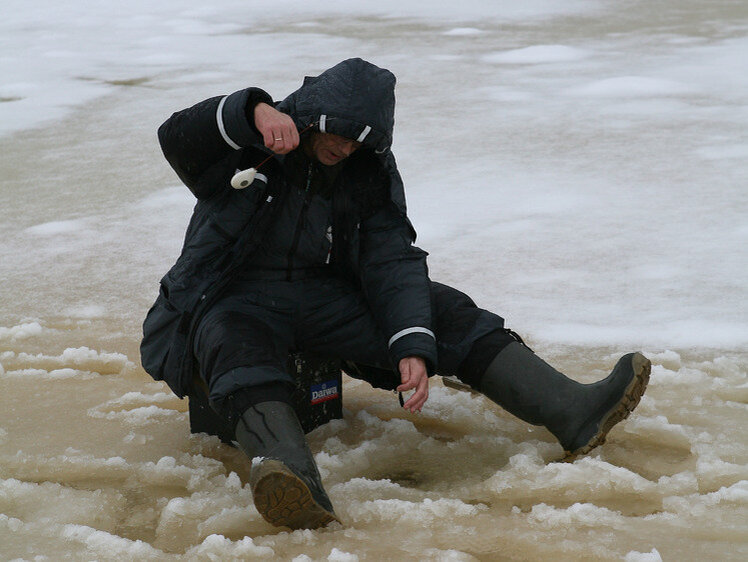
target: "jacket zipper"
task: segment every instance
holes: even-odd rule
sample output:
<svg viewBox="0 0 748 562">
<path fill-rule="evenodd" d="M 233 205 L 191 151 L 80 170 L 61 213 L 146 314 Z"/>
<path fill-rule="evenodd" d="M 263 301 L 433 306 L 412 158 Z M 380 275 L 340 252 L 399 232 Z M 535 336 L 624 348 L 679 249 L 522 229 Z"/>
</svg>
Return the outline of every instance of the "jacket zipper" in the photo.
<svg viewBox="0 0 748 562">
<path fill-rule="evenodd" d="M 311 200 L 311 193 L 310 189 L 312 177 L 312 172 L 313 168 L 311 162 L 308 169 L 304 198 L 302 207 L 298 217 L 296 226 L 291 247 L 288 253 L 288 258 L 287 281 L 292 281 L 293 261 L 294 256 L 297 251 L 303 225 Z"/>
</svg>

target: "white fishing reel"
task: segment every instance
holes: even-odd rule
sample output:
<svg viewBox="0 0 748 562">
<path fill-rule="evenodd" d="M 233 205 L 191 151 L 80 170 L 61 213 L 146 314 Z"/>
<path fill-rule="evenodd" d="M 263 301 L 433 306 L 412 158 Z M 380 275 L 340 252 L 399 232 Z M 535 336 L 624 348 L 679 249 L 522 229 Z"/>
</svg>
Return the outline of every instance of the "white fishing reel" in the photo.
<svg viewBox="0 0 748 562">
<path fill-rule="evenodd" d="M 233 188 L 238 190 L 243 189 L 247 187 L 254 181 L 257 171 L 254 167 L 245 170 L 239 171 L 233 176 L 230 183 Z"/>
</svg>

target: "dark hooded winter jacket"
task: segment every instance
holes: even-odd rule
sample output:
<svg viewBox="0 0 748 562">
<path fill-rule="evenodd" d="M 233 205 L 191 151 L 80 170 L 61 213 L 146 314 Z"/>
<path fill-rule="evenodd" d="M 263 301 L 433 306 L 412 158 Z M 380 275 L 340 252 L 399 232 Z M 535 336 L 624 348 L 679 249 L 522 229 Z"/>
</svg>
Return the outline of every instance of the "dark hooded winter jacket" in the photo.
<svg viewBox="0 0 748 562">
<path fill-rule="evenodd" d="M 289 188 L 281 169 L 282 156 L 276 156 L 261 167 L 252 184 L 244 190 L 234 190 L 229 183 L 236 171 L 256 166 L 270 154 L 248 118 L 257 99 L 273 104 L 266 92 L 250 87 L 227 96 L 208 99 L 171 116 L 159 129 L 159 139 L 166 159 L 198 200 L 186 233 L 183 249 L 177 262 L 161 280 L 159 295 L 144 321 L 141 360 L 146 371 L 157 380 L 164 380 L 180 398 L 189 392 L 195 360 L 192 351 L 194 333 L 201 316 L 218 299 L 261 242 Z M 415 233 L 407 218 L 403 185 L 390 149 L 394 122 L 394 75 L 361 59 L 349 59 L 313 78 L 306 78 L 302 87 L 275 106 L 292 117 L 300 131 L 312 123 L 320 130 L 358 140 L 364 145 L 343 162 L 333 202 L 333 263 L 339 273 L 360 286 L 380 327 L 388 340 L 393 369 L 404 356 L 419 356 L 426 360 L 431 374 L 435 368 L 437 354 L 433 328 L 431 299 L 425 253 L 413 245 Z"/>
</svg>

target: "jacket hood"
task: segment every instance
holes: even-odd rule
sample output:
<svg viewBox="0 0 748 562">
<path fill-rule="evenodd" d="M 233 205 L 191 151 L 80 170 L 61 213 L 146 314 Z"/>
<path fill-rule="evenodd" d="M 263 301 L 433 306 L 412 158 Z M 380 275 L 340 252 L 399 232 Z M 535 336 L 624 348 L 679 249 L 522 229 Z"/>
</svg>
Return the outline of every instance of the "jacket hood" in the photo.
<svg viewBox="0 0 748 562">
<path fill-rule="evenodd" d="M 387 151 L 392 143 L 395 100 L 394 91 L 396 78 L 390 71 L 376 66 L 360 58 L 352 58 L 341 62 L 316 77 L 306 77 L 301 87 L 291 94 L 278 105 L 278 109 L 292 116 L 300 130 L 314 123 L 320 131 L 339 135 L 358 141 L 380 153 Z"/>
</svg>

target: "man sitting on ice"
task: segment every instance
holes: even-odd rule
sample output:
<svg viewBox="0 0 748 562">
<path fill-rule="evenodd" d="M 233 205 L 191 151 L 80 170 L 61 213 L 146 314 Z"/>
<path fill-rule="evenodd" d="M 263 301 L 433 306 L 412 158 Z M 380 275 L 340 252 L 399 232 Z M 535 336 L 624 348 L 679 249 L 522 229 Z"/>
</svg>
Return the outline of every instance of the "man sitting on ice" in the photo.
<svg viewBox="0 0 748 562">
<path fill-rule="evenodd" d="M 403 185 L 391 149 L 394 120 L 394 74 L 363 60 L 349 59 L 313 78 L 306 78 L 302 86 L 278 104 L 257 87 L 206 100 L 173 115 L 159 128 L 159 140 L 169 163 L 198 200 L 177 262 L 162 279 L 160 293 L 145 321 L 141 353 L 143 366 L 156 380 L 165 380 L 179 397 L 189 394 L 197 371 L 217 412 L 235 428 L 236 441 L 250 459 L 261 458 L 252 468 L 251 482 L 256 508 L 270 524 L 295 528 L 317 528 L 337 519 L 291 403 L 293 380 L 286 368 L 288 353 L 298 351 L 345 361 L 347 373 L 382 388 L 414 392 L 403 405 L 410 412 L 419 412 L 428 398 L 430 375 L 453 375 L 528 423 L 546 426 L 572 459 L 603 443 L 607 433 L 637 405 L 648 383 L 650 362 L 638 352 L 623 356 L 606 379 L 587 386 L 571 380 L 537 357 L 496 314 L 480 309 L 464 293 L 429 279 L 425 252 L 414 246 L 415 232 L 407 217 Z"/>
</svg>

